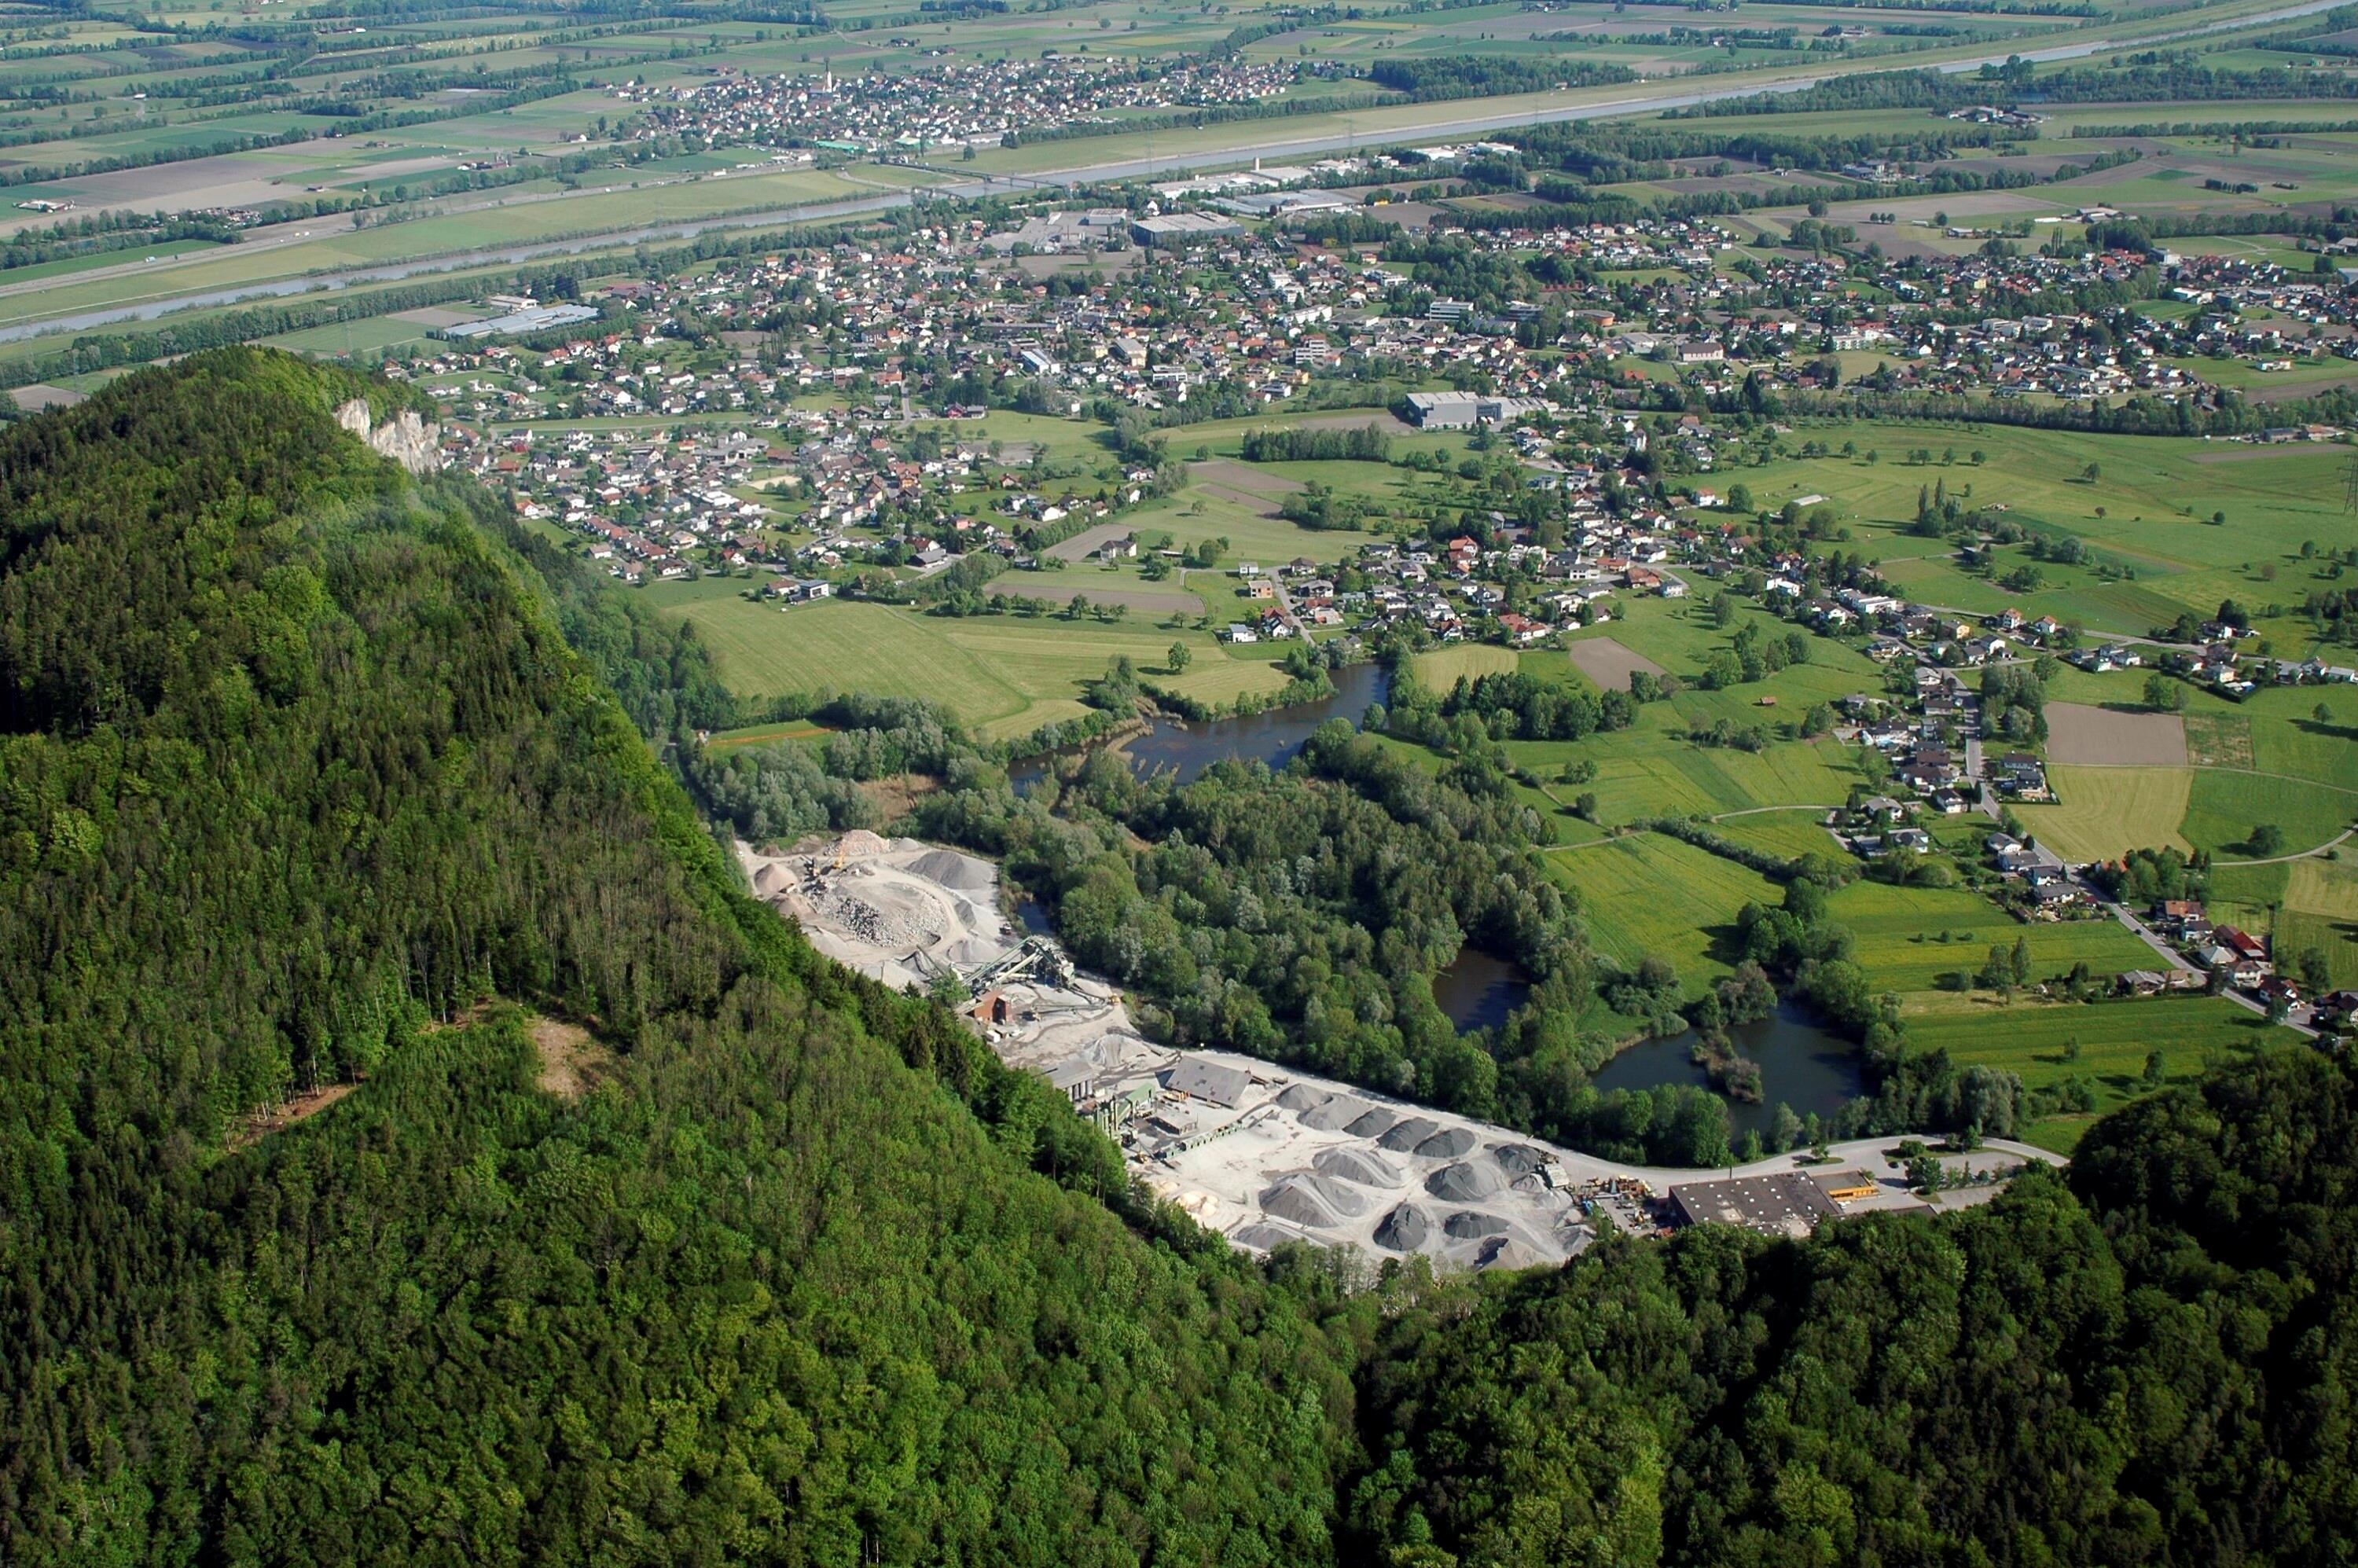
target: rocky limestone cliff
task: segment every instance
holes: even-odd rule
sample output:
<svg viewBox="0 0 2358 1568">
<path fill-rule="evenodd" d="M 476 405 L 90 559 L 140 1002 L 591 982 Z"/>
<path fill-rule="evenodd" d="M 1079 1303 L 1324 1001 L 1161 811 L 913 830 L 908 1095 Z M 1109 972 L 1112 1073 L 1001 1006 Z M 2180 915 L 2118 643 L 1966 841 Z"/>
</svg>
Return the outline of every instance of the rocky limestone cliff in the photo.
<svg viewBox="0 0 2358 1568">
<path fill-rule="evenodd" d="M 437 427 L 424 422 L 416 412 L 404 410 L 393 419 L 373 427 L 369 406 L 363 398 L 354 397 L 335 410 L 338 425 L 359 437 L 374 450 L 403 464 L 412 473 L 422 474 L 437 470 L 443 465 L 437 439 Z"/>
</svg>

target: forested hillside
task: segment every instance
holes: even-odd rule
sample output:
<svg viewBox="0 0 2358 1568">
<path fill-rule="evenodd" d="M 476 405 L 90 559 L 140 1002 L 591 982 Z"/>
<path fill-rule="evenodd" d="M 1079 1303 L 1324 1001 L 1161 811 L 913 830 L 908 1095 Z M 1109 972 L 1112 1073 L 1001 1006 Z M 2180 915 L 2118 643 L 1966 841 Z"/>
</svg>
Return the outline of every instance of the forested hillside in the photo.
<svg viewBox="0 0 2358 1568">
<path fill-rule="evenodd" d="M 1107 1209 L 1024 1169 L 1090 1161 L 1069 1115 L 935 1014 L 826 974 L 764 910 L 737 898 L 681 795 L 449 485 L 424 491 L 331 425 L 351 384 L 287 358 L 231 351 L 137 377 L 0 439 L 0 1561 L 1298 1561 L 1325 1554 L 1347 1367 L 1294 1307 L 1213 1246 L 1194 1259 L 1134 1240 Z M 494 996 L 589 1022 L 620 1058 L 605 1083 L 574 1104 L 545 1095 L 517 1013 L 438 1029 Z M 315 1119 L 236 1150 L 239 1114 L 287 1090 L 366 1073 L 362 1088 Z"/>
<path fill-rule="evenodd" d="M 1485 1280 L 1391 1316 L 1360 1379 L 1374 1461 L 1350 1505 L 1368 1539 L 1488 1563 L 2303 1563 L 2348 1561 L 2358 1540 L 2358 1453 L 2352 1423 L 2358 1102 L 2349 1065 L 2278 1054 L 2117 1112 L 2081 1146 L 2070 1185 L 2042 1171 L 1991 1205 L 1934 1222 L 1887 1215 L 1836 1225 L 1798 1247 L 1708 1227 L 1660 1245 L 1616 1243 L 1558 1273 Z"/>
<path fill-rule="evenodd" d="M 0 438 L 0 1560 L 12 1563 L 2304 1563 L 2348 1560 L 2358 1539 L 2352 1272 L 2358 1249 L 2358 1079 L 2349 1063 L 2279 1052 L 2150 1098 L 2092 1130 L 2068 1179 L 2039 1173 L 1980 1210 L 1850 1220 L 1793 1243 L 1708 1227 L 1663 1243 L 1611 1238 L 1563 1271 L 1437 1281 L 1411 1266 L 1355 1289 L 1344 1265 L 1294 1253 L 1261 1268 L 1127 1194 L 1113 1150 L 937 1009 L 843 976 L 738 892 L 687 795 L 645 745 L 728 710 L 700 650 L 511 525 L 467 483 L 412 481 L 334 428 L 329 412 L 361 384 L 281 356 L 231 351 L 140 375 Z M 315 1116 L 269 1130 L 248 1113 L 329 1086 L 350 1091 Z M 1125 921 L 1183 887 L 1177 865 L 1113 890 Z"/>
</svg>

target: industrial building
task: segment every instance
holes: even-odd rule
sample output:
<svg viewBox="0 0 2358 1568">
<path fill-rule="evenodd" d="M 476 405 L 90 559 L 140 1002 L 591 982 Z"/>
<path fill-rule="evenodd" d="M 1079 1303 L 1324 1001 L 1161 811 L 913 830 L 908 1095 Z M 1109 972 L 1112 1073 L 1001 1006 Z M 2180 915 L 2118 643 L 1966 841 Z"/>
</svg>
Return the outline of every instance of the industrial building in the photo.
<svg viewBox="0 0 2358 1568">
<path fill-rule="evenodd" d="M 1184 212 L 1137 219 L 1130 226 L 1131 238 L 1141 246 L 1171 249 L 1213 241 L 1242 237 L 1244 227 L 1236 221 L 1206 213 Z"/>
<path fill-rule="evenodd" d="M 1224 1108 L 1232 1108 L 1243 1102 L 1252 1084 L 1248 1074 L 1238 1068 L 1190 1056 L 1173 1068 L 1164 1079 L 1166 1088 Z"/>
<path fill-rule="evenodd" d="M 1406 397 L 1411 421 L 1422 429 L 1468 429 L 1478 423 L 1505 424 L 1544 406 L 1538 399 L 1486 396 L 1464 393 L 1412 393 Z"/>
<path fill-rule="evenodd" d="M 1683 1183 L 1671 1186 L 1670 1198 L 1677 1221 L 1682 1225 L 1718 1223 L 1738 1226 L 1768 1236 L 1805 1236 L 1822 1220 L 1839 1214 L 1837 1203 L 1808 1173 L 1794 1171 L 1751 1176 Z"/>
<path fill-rule="evenodd" d="M 1855 1202 L 1878 1196 L 1882 1190 L 1876 1179 L 1862 1171 L 1852 1169 L 1843 1171 L 1814 1173 L 1812 1179 L 1825 1195 L 1838 1204 Z"/>
<path fill-rule="evenodd" d="M 597 319 L 600 312 L 595 308 L 574 304 L 520 308 L 501 316 L 442 328 L 439 335 L 448 340 L 465 340 L 495 335 L 520 335 Z"/>
</svg>

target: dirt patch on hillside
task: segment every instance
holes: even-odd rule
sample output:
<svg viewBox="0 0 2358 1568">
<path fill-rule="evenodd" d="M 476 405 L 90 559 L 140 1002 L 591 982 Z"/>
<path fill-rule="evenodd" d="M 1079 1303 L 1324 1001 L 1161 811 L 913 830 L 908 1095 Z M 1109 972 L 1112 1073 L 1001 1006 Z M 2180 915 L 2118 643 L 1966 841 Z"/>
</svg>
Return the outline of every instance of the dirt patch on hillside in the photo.
<svg viewBox="0 0 2358 1568">
<path fill-rule="evenodd" d="M 46 384 L 33 384 L 14 389 L 7 395 L 19 409 L 29 413 L 75 406 L 84 399 L 85 395 L 80 392 Z"/>
<path fill-rule="evenodd" d="M 233 1151 L 249 1148 L 274 1133 L 314 1117 L 354 1092 L 361 1086 L 356 1083 L 337 1083 L 297 1094 L 276 1107 L 247 1112 L 227 1141 Z"/>
<path fill-rule="evenodd" d="M 540 1062 L 538 1086 L 543 1091 L 568 1101 L 579 1098 L 611 1069 L 614 1059 L 611 1051 L 596 1042 L 583 1027 L 544 1016 L 535 1016 L 528 1030 Z"/>
<path fill-rule="evenodd" d="M 1664 673 L 1662 666 L 1608 637 L 1577 640 L 1569 645 L 1569 657 L 1575 667 L 1604 690 L 1627 690 L 1630 675 L 1640 671 L 1658 676 Z"/>
<path fill-rule="evenodd" d="M 907 774 L 891 776 L 860 783 L 856 787 L 877 807 L 881 820 L 887 823 L 894 821 L 911 810 L 917 800 L 938 790 L 941 782 L 930 774 Z"/>
<path fill-rule="evenodd" d="M 2050 728 L 2049 762 L 2058 765 L 2093 767 L 2184 767 L 2189 761 L 2184 722 L 2175 714 L 2126 712 L 2074 703 L 2050 702 L 2045 710 Z"/>
</svg>

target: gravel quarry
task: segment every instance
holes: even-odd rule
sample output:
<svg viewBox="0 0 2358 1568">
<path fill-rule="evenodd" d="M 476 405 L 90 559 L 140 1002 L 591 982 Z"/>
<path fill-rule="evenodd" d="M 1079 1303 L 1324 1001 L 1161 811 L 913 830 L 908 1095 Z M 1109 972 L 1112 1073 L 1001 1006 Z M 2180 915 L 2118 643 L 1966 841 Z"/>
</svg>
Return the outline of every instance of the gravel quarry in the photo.
<svg viewBox="0 0 2358 1568">
<path fill-rule="evenodd" d="M 1648 1226 L 1643 1205 L 1676 1184 L 1721 1173 L 1632 1167 L 1597 1159 L 1511 1131 L 1226 1051 L 1164 1047 L 1137 1032 L 1117 987 L 1076 969 L 1053 938 L 1028 934 L 1001 913 L 999 871 L 990 861 L 936 846 L 858 832 L 778 856 L 737 847 L 754 893 L 796 923 L 820 953 L 891 986 L 929 989 L 948 973 L 972 996 L 964 1010 L 1004 1062 L 1041 1076 L 1118 1141 L 1131 1173 L 1153 1193 L 1244 1249 L 1262 1254 L 1289 1242 L 1349 1247 L 1376 1260 L 1421 1253 L 1446 1269 L 1518 1268 L 1562 1262 L 1591 1244 L 1590 1206 L 1611 1214 L 1624 1228 Z M 1879 1154 L 1889 1139 L 1837 1147 L 1844 1159 Z M 1791 1171 L 1792 1157 L 1780 1155 L 1729 1174 Z M 1867 1201 L 1866 1206 L 1915 1206 L 1902 1190 Z"/>
<path fill-rule="evenodd" d="M 755 894 L 795 919 L 821 953 L 889 985 L 929 988 L 949 971 L 974 989 L 970 1012 L 1002 1060 L 1046 1077 L 1118 1139 L 1130 1170 L 1152 1191 L 1240 1247 L 1260 1253 L 1288 1242 L 1353 1246 L 1375 1260 L 1420 1251 L 1448 1266 L 1480 1268 L 1561 1261 L 1589 1244 L 1577 1193 L 1585 1167 L 1516 1135 L 1230 1053 L 1163 1047 L 1140 1035 L 1116 987 L 1072 969 L 1052 940 L 1026 935 L 1000 912 L 998 870 L 989 861 L 936 846 L 858 833 L 779 857 L 738 848 Z"/>
</svg>

